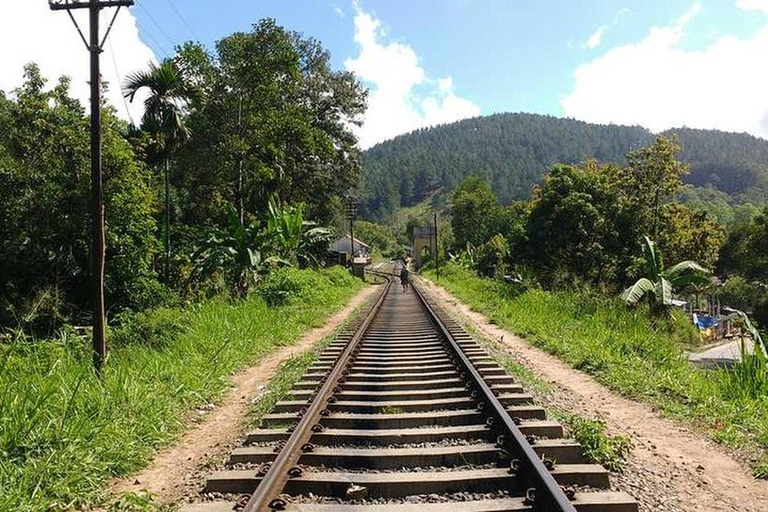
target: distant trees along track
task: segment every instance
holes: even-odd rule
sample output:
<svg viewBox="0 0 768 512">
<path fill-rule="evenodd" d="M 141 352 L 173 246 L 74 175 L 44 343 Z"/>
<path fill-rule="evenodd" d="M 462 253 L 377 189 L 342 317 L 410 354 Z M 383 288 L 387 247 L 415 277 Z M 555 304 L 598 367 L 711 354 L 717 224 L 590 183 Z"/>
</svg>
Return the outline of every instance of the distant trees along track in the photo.
<svg viewBox="0 0 768 512">
<path fill-rule="evenodd" d="M 580 445 L 563 437 L 562 425 L 546 419 L 546 413 L 476 342 L 415 286 L 404 292 L 388 278 L 375 304 L 328 348 L 294 387 L 287 400 L 278 402 L 272 412 L 263 418 L 261 428 L 248 434 L 245 445 L 231 453 L 228 469 L 209 476 L 204 493 L 221 500 L 190 505 L 186 510 L 204 512 L 235 510 L 256 511 L 280 510 L 324 512 L 341 511 L 514 511 L 529 510 L 597 512 L 636 512 L 638 503 L 626 493 L 609 491 L 608 473 L 602 466 L 585 463 Z"/>
</svg>

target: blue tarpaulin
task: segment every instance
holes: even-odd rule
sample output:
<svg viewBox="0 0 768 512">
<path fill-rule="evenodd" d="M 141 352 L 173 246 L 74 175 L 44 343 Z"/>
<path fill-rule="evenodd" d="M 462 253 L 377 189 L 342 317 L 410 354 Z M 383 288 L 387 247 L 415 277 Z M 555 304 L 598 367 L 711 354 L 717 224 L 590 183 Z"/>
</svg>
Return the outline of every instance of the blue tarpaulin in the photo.
<svg viewBox="0 0 768 512">
<path fill-rule="evenodd" d="M 719 323 L 719 319 L 714 316 L 700 315 L 696 315 L 695 319 L 694 319 L 697 326 L 700 330 L 702 330 L 717 326 Z"/>
</svg>

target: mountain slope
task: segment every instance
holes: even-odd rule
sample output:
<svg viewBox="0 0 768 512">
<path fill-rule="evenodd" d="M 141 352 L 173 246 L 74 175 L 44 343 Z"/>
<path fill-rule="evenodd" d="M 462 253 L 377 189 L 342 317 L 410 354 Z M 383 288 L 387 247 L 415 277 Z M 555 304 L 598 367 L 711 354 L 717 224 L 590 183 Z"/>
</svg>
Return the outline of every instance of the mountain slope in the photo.
<svg viewBox="0 0 768 512">
<path fill-rule="evenodd" d="M 655 136 L 648 130 L 638 126 L 595 125 L 576 120 L 531 114 L 499 114 L 416 131 L 377 145 L 363 153 L 363 207 L 366 215 L 373 218 L 380 217 L 400 206 L 409 206 L 440 190 L 451 191 L 468 175 L 474 174 L 482 177 L 490 183 L 502 202 L 528 198 L 533 187 L 553 163 L 575 163 L 589 156 L 604 162 L 624 163 L 624 157 L 628 151 L 650 144 Z M 696 186 L 711 186 L 731 195 L 734 201 L 764 201 L 768 196 L 768 174 L 762 166 L 768 162 L 768 141 L 743 134 L 734 134 L 708 130 L 677 129 L 668 131 L 664 135 L 676 134 L 681 144 L 681 159 L 692 164 L 692 173 L 685 179 Z"/>
</svg>

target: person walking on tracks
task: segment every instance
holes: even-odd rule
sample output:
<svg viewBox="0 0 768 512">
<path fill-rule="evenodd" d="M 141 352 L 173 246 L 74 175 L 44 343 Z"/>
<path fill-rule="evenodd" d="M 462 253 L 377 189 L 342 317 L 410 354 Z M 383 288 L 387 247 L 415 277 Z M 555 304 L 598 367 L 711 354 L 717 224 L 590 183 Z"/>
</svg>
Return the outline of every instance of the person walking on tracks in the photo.
<svg viewBox="0 0 768 512">
<path fill-rule="evenodd" d="M 409 283 L 410 278 L 409 271 L 406 264 L 405 263 L 401 266 L 400 275 L 401 284 L 403 288 L 403 292 L 405 292 Z"/>
</svg>

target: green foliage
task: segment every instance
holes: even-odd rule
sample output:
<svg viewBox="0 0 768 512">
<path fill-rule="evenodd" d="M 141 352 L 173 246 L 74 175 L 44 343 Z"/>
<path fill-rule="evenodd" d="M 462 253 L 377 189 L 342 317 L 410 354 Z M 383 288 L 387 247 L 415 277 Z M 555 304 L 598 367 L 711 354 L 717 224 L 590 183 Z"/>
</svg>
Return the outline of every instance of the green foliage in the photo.
<svg viewBox="0 0 768 512">
<path fill-rule="evenodd" d="M 577 276 L 596 283 L 607 280 L 616 273 L 622 254 L 619 231 L 621 227 L 619 200 L 619 193 L 614 180 L 619 171 L 613 166 L 601 166 L 590 160 L 582 166 L 556 165 L 545 178 L 543 187 L 534 194 L 526 229 L 530 245 L 527 254 L 546 282 L 553 283 L 558 280 L 557 276 Z"/>
<path fill-rule="evenodd" d="M 487 183 L 482 179 L 476 176 L 470 176 L 461 183 L 454 193 L 452 199 L 452 219 L 451 224 L 456 245 L 463 246 L 470 244 L 477 247 L 483 244 L 497 231 L 497 216 L 499 208 L 497 198 Z"/>
<path fill-rule="evenodd" d="M 270 194 L 277 194 L 289 204 L 306 203 L 310 217 L 327 224 L 340 205 L 340 198 L 355 186 L 359 173 L 359 155 L 351 126 L 358 124 L 365 107 L 366 93 L 352 73 L 331 70 L 329 53 L 316 41 L 286 30 L 269 18 L 254 24 L 252 31 L 233 34 L 217 42 L 215 54 L 210 54 L 200 45 L 189 43 L 180 48 L 177 63 L 204 93 L 200 101 L 193 102 L 188 121 L 193 137 L 179 154 L 178 160 L 185 173 L 178 182 L 184 189 L 183 216 L 189 223 L 202 223 L 209 219 L 223 221 L 227 204 L 235 205 L 242 218 L 265 210 Z"/>
<path fill-rule="evenodd" d="M 170 507 L 164 507 L 156 502 L 153 495 L 148 491 L 144 490 L 139 492 L 127 492 L 123 494 L 108 507 L 108 512 L 162 512 Z"/>
<path fill-rule="evenodd" d="M 147 465 L 156 449 L 166 443 L 182 430 L 190 410 L 216 400 L 230 385 L 229 375 L 243 367 L 252 364 L 277 347 L 293 344 L 306 329 L 319 323 L 331 312 L 340 308 L 361 285 L 359 281 L 334 272 L 296 271 L 312 277 L 313 290 L 303 295 L 300 303 L 271 309 L 257 296 L 233 303 L 222 300 L 205 301 L 182 311 L 163 310 L 146 314 L 139 328 L 164 329 L 164 323 L 172 320 L 176 334 L 157 345 L 130 340 L 113 347 L 99 378 L 91 368 L 90 341 L 64 331 L 59 339 L 34 341 L 21 337 L 0 345 L 0 482 L 0 510 L 65 510 L 84 509 L 104 505 L 106 490 L 103 483 L 112 477 L 129 474 Z M 121 505 L 134 506 L 138 498 L 125 498 Z"/>
<path fill-rule="evenodd" d="M 144 103 L 144 113 L 142 119 L 142 128 L 151 134 L 157 147 L 157 153 L 167 158 L 173 150 L 190 138 L 190 131 L 183 118 L 183 105 L 197 98 L 199 93 L 196 88 L 192 87 L 188 78 L 184 76 L 176 61 L 170 59 L 166 59 L 158 65 L 150 61 L 148 70 L 133 73 L 127 77 L 123 86 L 125 96 L 132 101 L 139 90 L 146 88 L 150 91 Z"/>
<path fill-rule="evenodd" d="M 46 91 L 45 82 L 37 66 L 29 65 L 26 69 L 25 82 L 11 100 L 0 94 L 0 178 L 0 240 L 0 323 L 30 327 L 41 333 L 50 333 L 64 322 L 82 323 L 90 317 L 85 311 L 89 303 L 90 190 L 88 121 L 80 104 L 69 96 L 69 80 L 64 78 L 52 89 Z M 103 110 L 103 159 L 107 230 L 106 277 L 107 300 L 114 311 L 136 305 L 133 291 L 140 287 L 139 283 L 154 279 L 152 260 L 157 251 L 153 205 L 155 198 L 150 175 L 121 134 L 124 126 L 109 108 Z"/>
<path fill-rule="evenodd" d="M 382 253 L 385 257 L 392 257 L 397 256 L 400 249 L 398 242 L 391 230 L 382 225 L 362 220 L 355 221 L 355 237 L 369 245 L 372 249 L 377 250 Z"/>
<path fill-rule="evenodd" d="M 642 247 L 644 259 L 645 277 L 639 279 L 635 284 L 624 290 L 621 297 L 627 305 L 634 306 L 644 298 L 648 299 L 651 311 L 655 314 L 667 313 L 672 303 L 673 293 L 675 289 L 679 290 L 690 285 L 703 285 L 709 282 L 708 276 L 710 272 L 694 261 L 683 261 L 665 270 L 661 252 L 651 240 L 646 236 Z"/>
<path fill-rule="evenodd" d="M 603 465 L 607 469 L 611 471 L 621 471 L 627 458 L 633 447 L 631 440 L 627 436 L 620 434 L 611 435 L 606 432 L 606 423 L 601 419 L 593 419 L 585 418 L 574 415 L 567 415 L 564 419 L 571 429 L 573 437 L 583 448 L 585 457 L 591 462 Z"/>
<path fill-rule="evenodd" d="M 269 199 L 266 217 L 263 222 L 253 221 L 241 226 L 234 210 L 230 209 L 228 230 L 213 229 L 206 237 L 199 241 L 199 245 L 192 257 L 193 267 L 191 278 L 204 281 L 222 282 L 228 284 L 233 294 L 238 297 L 242 297 L 271 270 L 286 266 L 297 265 L 318 267 L 320 263 L 318 256 L 325 253 L 331 238 L 331 232 L 328 228 L 314 227 L 316 223 L 304 220 L 302 207 L 280 206 L 276 196 Z"/>
<path fill-rule="evenodd" d="M 279 306 L 301 302 L 313 298 L 320 284 L 318 280 L 322 278 L 317 274 L 311 273 L 293 268 L 283 268 L 268 274 L 255 290 L 270 306 Z M 349 272 L 340 267 L 334 267 L 326 271 L 333 277 L 335 284 L 349 287 L 354 279 Z"/>
<path fill-rule="evenodd" d="M 729 274 L 737 273 L 748 279 L 759 280 L 763 282 L 768 282 L 768 205 L 762 213 L 750 221 L 735 225 L 730 231 L 726 242 L 723 248 L 719 266 L 722 271 Z"/>
<path fill-rule="evenodd" d="M 455 192 L 452 219 L 456 245 L 461 249 L 468 243 L 480 249 L 497 233 L 504 237 L 506 249 L 495 252 L 504 256 L 488 258 L 480 272 L 485 275 L 504 274 L 510 270 L 530 269 L 541 283 L 549 287 L 569 286 L 576 282 L 612 288 L 618 286 L 637 274 L 634 245 L 644 233 L 655 231 L 659 234 L 659 245 L 673 257 L 697 258 L 709 265 L 714 264 L 723 236 L 722 229 L 707 214 L 670 201 L 681 186 L 680 177 L 687 169 L 675 159 L 676 143 L 659 137 L 653 145 L 628 153 L 629 165 L 624 169 L 590 159 L 579 165 L 556 164 L 545 177 L 542 187 L 536 188 L 529 203 L 515 203 L 505 208 L 499 206 L 490 187 L 479 178 L 471 177 Z M 489 269 L 490 264 L 499 265 L 499 270 Z"/>
<path fill-rule="evenodd" d="M 503 235 L 497 233 L 478 249 L 477 269 L 480 274 L 491 277 L 503 277 L 506 273 L 507 267 L 505 262 L 509 254 L 509 245 Z"/>
<path fill-rule="evenodd" d="M 115 346 L 126 346 L 134 344 L 142 344 L 152 347 L 163 347 L 173 342 L 184 330 L 183 315 L 178 309 L 161 307 L 161 308 L 150 309 L 136 313 L 125 313 L 119 317 L 120 326 L 115 328 L 110 338 L 110 343 Z"/>
<path fill-rule="evenodd" d="M 621 166 L 626 164 L 626 154 L 636 148 L 651 145 L 657 136 L 642 127 L 591 124 L 580 121 L 532 114 L 515 113 L 493 115 L 415 131 L 372 147 L 363 154 L 364 171 L 362 178 L 365 214 L 371 218 L 383 220 L 398 207 L 414 205 L 439 190 L 454 190 L 468 176 L 477 175 L 490 184 L 502 203 L 528 199 L 534 186 L 542 183 L 542 177 L 553 164 L 576 164 L 588 157 Z M 750 135 L 681 128 L 663 132 L 661 136 L 678 138 L 682 149 L 680 159 L 691 167 L 684 180 L 693 185 L 724 192 L 725 203 L 720 203 L 721 210 L 735 212 L 743 204 L 758 204 L 768 202 L 768 174 L 764 165 L 768 158 L 768 142 Z M 696 209 L 708 209 L 708 199 L 701 197 Z"/>
<path fill-rule="evenodd" d="M 654 404 L 666 414 L 683 419 L 709 432 L 714 439 L 731 447 L 742 449 L 756 457 L 755 474 L 761 474 L 768 456 L 768 411 L 765 400 L 765 372 L 763 364 L 749 359 L 741 369 L 707 371 L 695 369 L 680 355 L 680 346 L 695 343 L 689 325 L 679 329 L 677 322 L 689 322 L 675 317 L 650 320 L 643 309 L 629 310 L 620 301 L 590 293 L 566 291 L 550 292 L 533 288 L 517 294 L 506 294 L 507 284 L 494 280 L 476 277 L 469 271 L 449 265 L 441 269 L 440 284 L 477 311 L 482 312 L 498 325 L 522 336 L 530 343 L 546 350 L 573 366 L 592 375 L 608 387 L 629 397 Z"/>
</svg>

